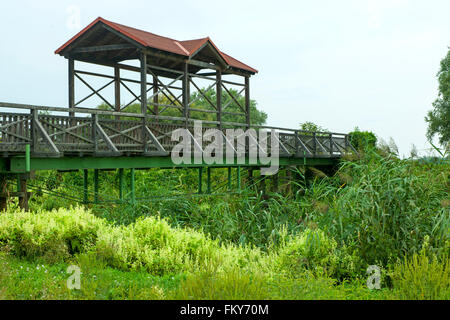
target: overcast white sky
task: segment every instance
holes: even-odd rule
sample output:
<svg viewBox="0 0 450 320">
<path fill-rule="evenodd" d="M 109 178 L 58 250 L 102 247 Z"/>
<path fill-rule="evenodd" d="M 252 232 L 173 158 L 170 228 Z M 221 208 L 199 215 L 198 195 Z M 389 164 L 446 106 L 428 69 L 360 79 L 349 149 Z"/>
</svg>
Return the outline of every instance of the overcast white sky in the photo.
<svg viewBox="0 0 450 320">
<path fill-rule="evenodd" d="M 450 43 L 450 0 L 418 1 L 409 0 L 271 1 L 210 1 L 123 1 L 3 1 L 0 5 L 0 101 L 58 106 L 67 106 L 67 63 L 64 58 L 54 55 L 54 50 L 98 16 L 109 20 L 180 40 L 199 38 L 209 36 L 221 50 L 261 71 L 251 80 L 251 96 L 269 116 L 268 124 L 285 127 L 298 127 L 299 122 L 312 121 L 334 132 L 349 132 L 357 126 L 362 130 L 371 130 L 385 140 L 394 139 L 403 155 L 408 155 L 413 142 L 420 150 L 430 148 L 425 139 L 426 125 L 424 118 L 437 94 L 436 73 Z M 80 26 L 69 27 L 71 5 L 80 9 Z"/>
</svg>

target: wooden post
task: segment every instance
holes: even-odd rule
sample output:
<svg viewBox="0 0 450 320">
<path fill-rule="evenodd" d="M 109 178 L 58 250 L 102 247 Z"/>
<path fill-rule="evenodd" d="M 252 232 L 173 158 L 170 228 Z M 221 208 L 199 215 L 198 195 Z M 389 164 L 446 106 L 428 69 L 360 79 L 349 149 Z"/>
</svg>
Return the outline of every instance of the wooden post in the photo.
<svg viewBox="0 0 450 320">
<path fill-rule="evenodd" d="M 219 130 L 222 130 L 222 79 L 221 70 L 217 70 L 216 73 L 216 97 L 217 117 L 217 121 L 219 122 L 218 126 Z"/>
<path fill-rule="evenodd" d="M 245 76 L 245 101 L 246 119 L 247 129 L 250 128 L 251 119 L 250 118 L 250 85 L 249 76 Z"/>
<path fill-rule="evenodd" d="M 69 57 L 68 62 L 68 86 L 69 92 L 68 96 L 69 102 L 68 100 L 69 106 L 69 116 L 74 118 L 75 114 L 72 109 L 75 107 L 75 80 L 74 63 L 74 59 Z"/>
<path fill-rule="evenodd" d="M 115 111 L 120 112 L 121 104 L 120 82 L 120 69 L 118 65 L 115 65 L 114 68 L 114 78 L 115 82 L 114 83 L 115 103 Z M 116 116 L 115 118 L 116 120 L 120 120 L 120 116 Z"/>
<path fill-rule="evenodd" d="M 330 153 L 330 157 L 334 156 L 333 155 L 333 145 L 332 134 L 330 133 L 329 137 L 330 151 L 329 149 Z"/>
<path fill-rule="evenodd" d="M 140 82 L 141 86 L 141 114 L 146 116 L 147 112 L 147 57 L 145 53 L 146 52 L 141 52 L 141 58 L 140 56 L 141 66 L 141 78 Z M 145 117 L 143 118 L 142 119 L 142 131 L 143 151 L 146 152 L 147 150 L 147 140 L 146 135 L 147 137 L 146 128 L 146 117 Z"/>
<path fill-rule="evenodd" d="M 186 129 L 188 125 L 188 120 L 190 115 L 189 108 L 190 97 L 189 70 L 189 66 L 187 62 L 185 62 L 184 69 L 183 84 L 182 88 L 183 90 L 183 104 L 184 110 L 185 124 Z"/>
<path fill-rule="evenodd" d="M 92 114 L 91 117 L 91 121 L 92 131 L 91 129 L 92 140 L 94 144 L 94 153 L 97 153 L 98 151 L 97 131 L 97 126 L 96 128 L 97 120 L 97 114 Z"/>
<path fill-rule="evenodd" d="M 313 135 L 313 155 L 316 156 L 317 152 L 317 141 L 316 132 L 314 132 Z"/>
<path fill-rule="evenodd" d="M 159 114 L 159 108 L 158 103 L 159 105 L 158 90 L 158 78 L 157 76 L 153 76 L 153 94 L 154 112 L 157 117 Z M 158 120 L 157 118 L 156 120 Z"/>
<path fill-rule="evenodd" d="M 29 211 L 28 200 L 27 183 L 27 179 L 26 175 L 22 174 L 18 174 L 18 184 L 19 202 L 19 206 L 22 210 Z"/>
<path fill-rule="evenodd" d="M 8 191 L 7 184 L 7 176 L 2 174 L 0 174 L 0 212 L 4 211 L 2 210 L 7 210 Z"/>
</svg>

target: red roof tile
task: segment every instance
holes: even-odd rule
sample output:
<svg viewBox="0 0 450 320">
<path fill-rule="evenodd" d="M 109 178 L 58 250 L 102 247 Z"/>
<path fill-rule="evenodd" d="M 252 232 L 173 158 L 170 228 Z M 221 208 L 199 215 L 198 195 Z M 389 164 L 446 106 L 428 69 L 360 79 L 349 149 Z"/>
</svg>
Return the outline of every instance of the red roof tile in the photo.
<svg viewBox="0 0 450 320">
<path fill-rule="evenodd" d="M 58 49 L 54 52 L 59 55 L 63 50 L 98 22 L 101 22 L 139 43 L 144 46 L 172 53 L 184 56 L 191 57 L 205 43 L 209 41 L 211 44 L 217 51 L 228 65 L 235 68 L 257 73 L 257 70 L 222 52 L 218 49 L 209 37 L 200 39 L 181 41 L 157 35 L 152 33 L 115 23 L 99 17 Z"/>
</svg>

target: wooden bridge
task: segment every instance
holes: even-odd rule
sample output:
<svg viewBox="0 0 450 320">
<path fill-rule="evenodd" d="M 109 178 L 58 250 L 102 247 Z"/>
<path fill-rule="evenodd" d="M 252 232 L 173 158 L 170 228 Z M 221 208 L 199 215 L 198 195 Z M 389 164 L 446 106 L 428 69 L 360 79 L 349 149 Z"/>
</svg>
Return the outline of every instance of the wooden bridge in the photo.
<svg viewBox="0 0 450 320">
<path fill-rule="evenodd" d="M 237 150 L 239 142 L 228 138 L 227 129 L 241 129 L 246 132 L 264 130 L 268 132 L 265 141 L 257 141 L 258 149 L 267 144 L 266 153 L 273 154 L 272 135 L 276 137 L 279 166 L 304 165 L 331 165 L 344 154 L 355 152 L 346 134 L 323 132 L 306 132 L 302 130 L 255 125 L 252 120 L 252 103 L 250 97 L 250 76 L 257 74 L 257 70 L 220 51 L 210 38 L 182 41 L 167 38 L 98 18 L 55 52 L 68 59 L 68 107 L 49 107 L 0 102 L 0 175 L 20 174 L 21 190 L 18 194 L 25 208 L 27 200 L 26 182 L 30 172 L 37 170 L 85 170 L 185 167 L 246 167 L 259 168 L 265 164 L 250 161 L 248 146 L 244 150 L 244 163 L 236 157 L 217 163 L 186 163 L 175 166 L 170 155 L 177 142 L 172 140 L 172 133 L 179 128 L 187 129 L 192 139 L 192 149 L 202 144 L 197 140 L 194 125 L 197 120 L 202 122 L 202 135 L 209 129 L 218 129 L 225 142 L 224 146 Z M 103 73 L 75 68 L 75 60 L 85 65 L 92 64 L 110 71 Z M 75 87 L 77 82 L 91 93 L 76 100 Z M 83 107 L 93 96 L 101 100 L 102 108 Z M 106 81 L 98 90 L 87 78 Z M 103 93 L 109 87 L 113 87 L 113 102 Z M 5 193 L 1 192 L 0 197 L 1 207 L 5 207 Z M 139 94 L 131 87 L 139 84 Z M 135 61 L 139 66 L 135 64 L 124 64 L 125 61 Z M 207 105 L 198 105 L 198 100 L 203 100 Z M 122 102 L 127 94 L 131 101 Z M 247 135 L 248 142 L 256 137 Z M 138 75 L 137 79 L 124 73 Z M 138 104 L 139 112 L 133 109 Z"/>
</svg>

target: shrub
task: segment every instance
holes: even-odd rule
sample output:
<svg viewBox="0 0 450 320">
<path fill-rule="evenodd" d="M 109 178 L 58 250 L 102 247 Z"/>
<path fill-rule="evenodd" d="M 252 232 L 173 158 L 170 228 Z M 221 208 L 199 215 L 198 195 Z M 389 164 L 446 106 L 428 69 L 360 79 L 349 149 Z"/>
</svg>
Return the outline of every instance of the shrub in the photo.
<svg viewBox="0 0 450 320">
<path fill-rule="evenodd" d="M 392 278 L 395 296 L 401 299 L 416 300 L 442 300 L 446 300 L 450 299 L 450 260 L 448 257 L 439 262 L 436 256 L 429 257 L 423 250 L 420 254 L 415 254 L 409 259 L 405 258 L 402 262 L 396 264 L 392 273 Z"/>
<path fill-rule="evenodd" d="M 353 147 L 357 150 L 369 150 L 374 149 L 376 145 L 377 139 L 374 133 L 369 131 L 360 131 L 358 127 L 356 127 L 354 131 L 350 133 L 349 134 L 349 140 Z"/>
<path fill-rule="evenodd" d="M 278 261 L 282 270 L 289 275 L 293 277 L 303 276 L 306 271 L 310 271 L 314 275 L 335 277 L 340 278 L 348 277 L 354 274 L 359 264 L 358 257 L 348 254 L 346 247 L 338 249 L 336 241 L 325 234 L 322 230 L 318 229 L 313 230 L 308 228 L 305 231 L 294 237 L 289 241 L 280 250 Z"/>
<path fill-rule="evenodd" d="M 91 247 L 95 245 L 99 229 L 105 226 L 105 222 L 99 219 L 80 208 L 75 208 L 70 210 L 61 209 L 48 212 L 41 211 L 36 213 L 24 212 L 17 212 L 7 213 L 0 215 L 0 246 L 9 250 L 19 257 L 35 258 L 39 257 L 49 261 L 60 261 L 75 253 L 86 251 Z"/>
</svg>

